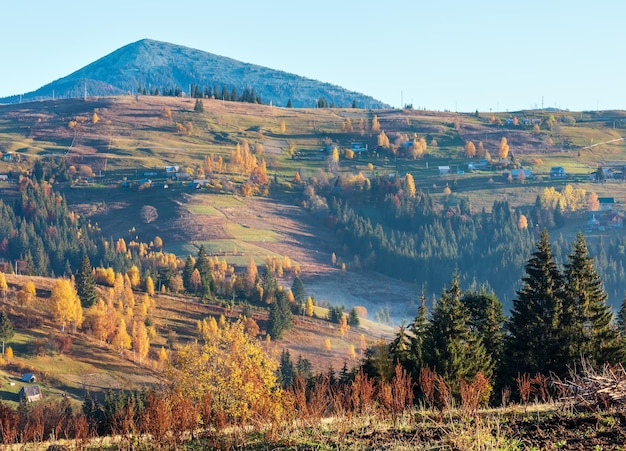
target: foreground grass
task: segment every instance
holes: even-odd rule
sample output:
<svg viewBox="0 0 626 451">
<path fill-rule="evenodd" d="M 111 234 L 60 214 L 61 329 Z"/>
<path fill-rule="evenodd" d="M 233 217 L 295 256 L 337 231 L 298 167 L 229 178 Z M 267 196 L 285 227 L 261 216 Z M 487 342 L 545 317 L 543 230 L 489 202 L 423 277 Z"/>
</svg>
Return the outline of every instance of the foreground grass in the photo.
<svg viewBox="0 0 626 451">
<path fill-rule="evenodd" d="M 482 410 L 475 415 L 467 415 L 456 409 L 445 412 L 417 409 L 394 416 L 386 415 L 378 411 L 353 416 L 348 414 L 326 418 L 295 418 L 280 425 L 239 428 L 229 427 L 222 430 L 201 431 L 156 439 L 152 437 L 133 435 L 119 435 L 91 439 L 84 442 L 56 440 L 8 446 L 6 450 L 45 450 L 51 445 L 60 445 L 70 449 L 107 449 L 112 450 L 135 449 L 174 449 L 189 450 L 212 449 L 269 450 L 390 450 L 394 451 L 415 450 L 457 450 L 461 451 L 486 450 L 516 451 L 527 450 L 537 451 L 562 450 L 624 450 L 626 445 L 624 427 L 626 419 L 623 411 L 615 411 L 576 413 L 563 410 L 553 404 L 538 404 L 524 408 L 519 405 L 503 409 Z"/>
</svg>

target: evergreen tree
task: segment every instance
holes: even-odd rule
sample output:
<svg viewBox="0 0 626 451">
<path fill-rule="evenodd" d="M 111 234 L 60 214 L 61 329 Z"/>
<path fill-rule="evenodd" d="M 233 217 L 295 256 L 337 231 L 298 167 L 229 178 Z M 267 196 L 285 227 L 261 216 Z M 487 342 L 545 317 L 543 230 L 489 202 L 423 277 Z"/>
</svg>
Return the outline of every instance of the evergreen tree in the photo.
<svg viewBox="0 0 626 451">
<path fill-rule="evenodd" d="M 288 99 L 288 101 L 286 107 L 289 108 L 293 108 L 293 104 L 291 99 Z"/>
<path fill-rule="evenodd" d="M 513 378 L 518 372 L 530 374 L 540 373 L 545 374 L 553 370 L 559 375 L 564 375 L 565 368 L 561 354 L 559 324 L 562 305 L 563 279 L 553 258 L 548 231 L 544 229 L 534 251 L 525 268 L 526 274 L 523 278 L 523 286 L 513 301 L 511 316 L 506 326 L 509 333 L 505 344 L 506 368 L 508 378 Z"/>
<path fill-rule="evenodd" d="M 295 378 L 296 374 L 294 365 L 290 357 L 290 352 L 286 349 L 282 351 L 278 371 L 278 380 L 282 387 L 286 388 L 290 386 Z"/>
<path fill-rule="evenodd" d="M 92 306 L 96 303 L 97 299 L 96 285 L 92 267 L 88 256 L 86 253 L 82 259 L 79 269 L 76 275 L 75 284 L 77 292 L 83 307 L 88 308 Z"/>
<path fill-rule="evenodd" d="M 183 283 L 184 289 L 188 292 L 193 291 L 192 283 L 191 281 L 193 272 L 195 268 L 193 258 L 191 255 L 188 255 L 185 264 L 182 274 Z"/>
<path fill-rule="evenodd" d="M 623 300 L 620 308 L 618 312 L 616 321 L 618 330 L 622 338 L 622 339 L 626 339 L 626 295 Z"/>
<path fill-rule="evenodd" d="M 214 288 L 213 284 L 214 284 L 212 273 L 211 264 L 207 255 L 205 249 L 203 245 L 201 245 L 198 252 L 198 256 L 195 265 L 195 269 L 197 269 L 200 274 L 201 278 L 201 282 L 202 298 L 207 300 L 211 295 L 211 293 Z"/>
<path fill-rule="evenodd" d="M 505 318 L 502 304 L 493 292 L 487 292 L 484 286 L 480 292 L 470 291 L 466 291 L 461 299 L 463 303 L 469 311 L 470 315 L 468 324 L 473 331 L 477 332 L 481 339 L 486 351 L 496 368 L 500 366 L 503 349 L 504 333 L 503 329 Z"/>
<path fill-rule="evenodd" d="M 288 298 L 286 294 L 283 290 L 276 291 L 275 301 L 270 306 L 268 325 L 268 334 L 274 339 L 282 339 L 283 331 L 290 329 L 293 325 L 293 316 Z"/>
<path fill-rule="evenodd" d="M 360 325 L 360 319 L 357 312 L 355 308 L 351 308 L 348 319 L 348 324 L 352 327 L 356 327 Z"/>
<path fill-rule="evenodd" d="M 619 362 L 621 355 L 621 348 L 618 331 L 611 324 L 613 316 L 607 301 L 608 296 L 604 288 L 603 282 L 597 272 L 595 267 L 593 258 L 589 256 L 587 247 L 583 234 L 579 232 L 565 267 L 565 290 L 563 300 L 562 329 L 562 339 L 561 346 L 567 363 L 573 363 L 583 356 L 595 364 L 614 363 Z"/>
<path fill-rule="evenodd" d="M 198 98 L 197 97 L 194 107 L 194 111 L 198 113 L 200 113 L 204 112 L 204 108 L 202 100 L 201 100 Z"/>
<path fill-rule="evenodd" d="M 292 284 L 291 290 L 295 300 L 297 304 L 301 304 L 305 302 L 306 298 L 305 290 L 304 285 L 301 279 L 297 275 Z"/>
<path fill-rule="evenodd" d="M 6 313 L 0 311 L 0 339 L 2 342 L 2 355 L 4 355 L 5 349 L 5 343 L 11 339 L 14 334 L 14 330 L 11 322 Z"/>
<path fill-rule="evenodd" d="M 470 328 L 470 312 L 461 301 L 461 292 L 456 274 L 451 286 L 443 292 L 439 300 L 433 308 L 432 317 L 425 332 L 424 346 L 426 364 L 442 376 L 455 394 L 459 394 L 459 382 L 461 378 L 467 380 L 472 379 L 479 370 L 488 377 L 492 374 L 493 365 L 490 357 L 486 352 L 479 335 Z"/>
</svg>

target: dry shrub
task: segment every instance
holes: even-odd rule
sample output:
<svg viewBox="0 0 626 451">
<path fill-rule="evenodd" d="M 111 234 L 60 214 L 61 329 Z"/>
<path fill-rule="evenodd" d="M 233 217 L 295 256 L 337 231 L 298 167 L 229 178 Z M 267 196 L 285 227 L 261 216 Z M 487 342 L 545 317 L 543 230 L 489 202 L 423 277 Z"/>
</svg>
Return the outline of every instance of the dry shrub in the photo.
<svg viewBox="0 0 626 451">
<path fill-rule="evenodd" d="M 351 395 L 353 411 L 357 413 L 364 413 L 373 405 L 374 391 L 374 380 L 370 379 L 361 369 L 356 375 L 351 387 Z"/>
<path fill-rule="evenodd" d="M 419 380 L 419 387 L 424 396 L 424 399 L 426 403 L 426 407 L 431 408 L 435 408 L 435 389 L 436 373 L 427 367 L 423 367 L 420 369 Z"/>
<path fill-rule="evenodd" d="M 438 408 L 442 411 L 450 410 L 453 406 L 453 398 L 451 390 L 442 375 L 436 375 L 436 380 L 435 378 L 437 396 Z"/>
<path fill-rule="evenodd" d="M 475 415 L 479 405 L 485 401 L 485 397 L 489 395 L 491 387 L 489 379 L 480 371 L 475 376 L 473 381 L 469 383 L 462 379 L 460 379 L 461 408 L 466 415 L 473 416 Z"/>
<path fill-rule="evenodd" d="M 524 406 L 527 406 L 532 392 L 532 378 L 526 373 L 522 374 L 518 373 L 516 380 L 518 392 L 521 401 Z"/>
<path fill-rule="evenodd" d="M 326 413 L 329 406 L 328 392 L 329 394 L 330 381 L 328 376 L 322 376 L 316 380 L 311 389 L 308 397 L 307 408 L 309 418 L 313 420 L 320 420 Z"/>
<path fill-rule="evenodd" d="M 9 407 L 4 402 L 0 402 L 0 442 L 3 444 L 14 444 L 18 436 L 18 428 L 19 420 L 17 412 Z"/>
</svg>

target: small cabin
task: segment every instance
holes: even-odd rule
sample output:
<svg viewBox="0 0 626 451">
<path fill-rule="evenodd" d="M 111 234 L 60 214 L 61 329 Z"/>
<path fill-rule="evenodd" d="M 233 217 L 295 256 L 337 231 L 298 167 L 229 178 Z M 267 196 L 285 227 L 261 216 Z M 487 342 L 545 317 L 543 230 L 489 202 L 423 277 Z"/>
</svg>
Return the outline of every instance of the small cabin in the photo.
<svg viewBox="0 0 626 451">
<path fill-rule="evenodd" d="M 565 178 L 567 175 L 565 169 L 561 166 L 554 166 L 556 167 L 551 167 L 549 175 L 551 176 L 549 177 L 555 179 L 560 178 Z"/>
<path fill-rule="evenodd" d="M 28 402 L 33 402 L 41 400 L 43 396 L 42 395 L 39 385 L 30 385 L 22 387 L 22 388 L 18 394 L 19 398 Z"/>
<path fill-rule="evenodd" d="M 450 171 L 450 166 L 438 166 L 439 174 L 440 175 L 448 175 Z"/>
<path fill-rule="evenodd" d="M 34 374 L 30 373 L 27 373 L 22 376 L 21 381 L 24 382 L 31 383 L 35 383 L 36 381 L 36 377 Z"/>
<path fill-rule="evenodd" d="M 600 211 L 608 211 L 613 210 L 615 204 L 615 200 L 614 197 L 599 197 L 598 199 L 600 207 Z"/>
</svg>

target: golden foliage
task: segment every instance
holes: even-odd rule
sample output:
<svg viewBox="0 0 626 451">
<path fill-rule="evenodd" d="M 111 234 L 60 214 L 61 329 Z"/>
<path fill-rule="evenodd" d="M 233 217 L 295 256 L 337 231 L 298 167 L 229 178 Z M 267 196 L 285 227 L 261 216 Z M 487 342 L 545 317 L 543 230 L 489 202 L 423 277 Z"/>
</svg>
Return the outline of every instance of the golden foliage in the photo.
<svg viewBox="0 0 626 451">
<path fill-rule="evenodd" d="M 240 320 L 233 323 L 227 323 L 213 336 L 204 335 L 204 343 L 189 344 L 180 350 L 175 364 L 169 368 L 167 375 L 174 388 L 193 401 L 198 402 L 208 395 L 212 397 L 212 406 L 215 411 L 222 412 L 236 421 L 244 422 L 254 414 L 281 415 L 281 392 L 278 385 L 275 373 L 278 366 L 276 361 L 267 356 L 258 342 L 245 332 L 244 323 Z"/>
<path fill-rule="evenodd" d="M 31 302 L 35 299 L 36 295 L 36 287 L 32 281 L 26 281 L 18 293 L 18 298 L 20 302 L 27 304 Z M 5 282 L 6 285 L 6 279 Z"/>
<path fill-rule="evenodd" d="M 52 289 L 50 300 L 50 306 L 52 315 L 55 321 L 61 325 L 62 331 L 67 324 L 71 324 L 75 330 L 82 325 L 83 319 L 83 313 L 81 303 L 73 283 L 70 279 L 57 279 Z"/>
</svg>

